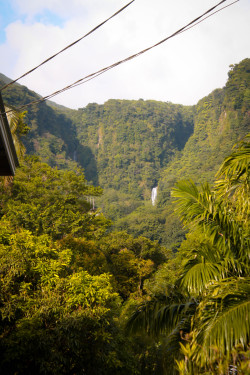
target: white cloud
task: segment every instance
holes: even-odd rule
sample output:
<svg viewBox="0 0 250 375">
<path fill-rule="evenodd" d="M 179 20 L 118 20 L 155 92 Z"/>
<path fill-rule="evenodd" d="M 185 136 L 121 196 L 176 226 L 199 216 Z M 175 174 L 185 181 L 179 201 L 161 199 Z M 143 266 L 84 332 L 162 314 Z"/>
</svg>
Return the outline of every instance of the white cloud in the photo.
<svg viewBox="0 0 250 375">
<path fill-rule="evenodd" d="M 49 11 L 65 19 L 65 20 L 75 18 L 98 17 L 102 13 L 108 12 L 114 9 L 121 7 L 127 3 L 123 0 L 118 5 L 116 0 L 110 0 L 104 4 L 98 0 L 69 0 L 32 0 L 34 1 L 26 0 L 12 0 L 13 5 L 21 15 L 26 15 L 29 20 L 32 20 L 36 15 L 40 14 L 45 11 Z"/>
<path fill-rule="evenodd" d="M 226 81 L 228 65 L 237 62 L 246 57 L 249 50 L 248 33 L 249 29 L 247 16 L 250 6 L 247 0 L 242 1 L 209 19 L 191 30 L 175 38 L 139 57 L 118 67 L 91 81 L 54 98 L 57 102 L 73 108 L 83 107 L 90 102 L 102 103 L 110 98 L 131 99 L 142 98 L 176 102 L 184 104 L 193 104 L 217 87 L 222 87 Z M 84 76 L 134 53 L 164 38 L 215 4 L 213 0 L 205 0 L 201 2 L 180 0 L 171 3 L 164 0 L 136 0 L 131 6 L 92 35 L 32 74 L 19 82 L 42 95 L 46 95 L 71 83 Z M 15 78 L 88 31 L 123 6 L 126 2 L 109 1 L 95 0 L 82 1 L 78 0 L 35 0 L 31 2 L 27 0 L 15 0 L 16 6 L 20 6 L 20 13 L 27 15 L 27 23 L 16 22 L 9 25 L 6 31 L 7 39 L 5 44 L 0 46 L 0 54 L 6 58 L 2 65 L 3 73 L 10 77 Z M 35 22 L 35 16 L 47 9 L 64 19 L 63 26 L 47 25 Z"/>
</svg>

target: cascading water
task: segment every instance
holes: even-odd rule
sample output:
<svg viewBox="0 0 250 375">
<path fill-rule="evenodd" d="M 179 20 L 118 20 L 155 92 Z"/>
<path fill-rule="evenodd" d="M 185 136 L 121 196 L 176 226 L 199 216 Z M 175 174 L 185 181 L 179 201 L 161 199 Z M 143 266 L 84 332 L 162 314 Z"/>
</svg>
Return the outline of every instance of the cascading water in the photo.
<svg viewBox="0 0 250 375">
<path fill-rule="evenodd" d="M 152 205 L 154 206 L 156 202 L 157 195 L 157 191 L 158 187 L 154 187 L 152 190 L 151 197 Z"/>
</svg>

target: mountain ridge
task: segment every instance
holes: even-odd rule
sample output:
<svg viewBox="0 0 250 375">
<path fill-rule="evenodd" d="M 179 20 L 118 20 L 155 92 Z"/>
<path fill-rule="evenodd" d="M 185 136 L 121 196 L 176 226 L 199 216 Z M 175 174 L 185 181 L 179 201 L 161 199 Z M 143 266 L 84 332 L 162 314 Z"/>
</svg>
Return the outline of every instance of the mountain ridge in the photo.
<svg viewBox="0 0 250 375">
<path fill-rule="evenodd" d="M 206 181 L 213 182 L 215 174 L 224 157 L 230 153 L 232 146 L 250 131 L 249 115 L 250 111 L 250 58 L 230 67 L 228 80 L 224 88 L 216 89 L 193 106 L 188 106 L 151 100 L 125 100 L 111 99 L 103 104 L 90 103 L 86 107 L 75 110 L 47 103 L 40 103 L 37 107 L 28 107 L 27 122 L 31 129 L 29 134 L 24 141 L 28 154 L 37 154 L 52 166 L 65 169 L 75 168 L 78 164 L 84 169 L 87 180 L 104 188 L 104 195 L 97 199 L 97 204 L 107 216 L 114 220 L 116 229 L 124 229 L 135 235 L 142 235 L 170 244 L 178 242 L 181 230 L 173 216 L 170 207 L 170 190 L 179 179 L 192 178 L 198 182 Z M 16 84 L 3 91 L 4 100 L 8 105 L 17 106 L 24 105 L 40 96 L 26 87 Z M 156 205 L 151 207 L 151 189 L 158 185 L 158 195 Z"/>
</svg>

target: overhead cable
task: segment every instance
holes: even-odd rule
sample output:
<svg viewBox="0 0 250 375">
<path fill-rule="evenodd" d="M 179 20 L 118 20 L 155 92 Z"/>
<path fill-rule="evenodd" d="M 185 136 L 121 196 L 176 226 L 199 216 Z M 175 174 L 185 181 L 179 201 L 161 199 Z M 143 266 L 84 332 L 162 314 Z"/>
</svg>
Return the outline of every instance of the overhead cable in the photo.
<svg viewBox="0 0 250 375">
<path fill-rule="evenodd" d="M 45 97 L 45 100 L 49 99 L 63 92 L 80 85 L 85 83 L 93 79 L 111 69 L 119 65 L 135 58 L 165 42 L 169 39 L 174 37 L 194 27 L 208 18 L 241 0 L 235 0 L 235 1 L 204 17 L 207 14 L 227 0 L 224 0 L 197 18 L 168 37 L 153 45 L 139 52 L 113 64 L 98 71 L 90 74 L 65 87 L 64 88 L 53 93 Z M 200 18 L 205 17 L 202 19 Z"/>
<path fill-rule="evenodd" d="M 1 91 L 5 89 L 9 86 L 13 84 L 22 78 L 28 75 L 37 69 L 51 60 L 60 54 L 73 46 L 91 34 L 102 26 L 110 20 L 120 13 L 125 9 L 136 0 L 133 0 L 120 9 L 107 19 L 95 27 L 90 31 L 86 34 L 77 40 L 70 44 L 65 47 L 61 50 L 45 60 L 38 65 L 27 72 L 21 75 L 21 76 L 2 87 L 0 90 Z"/>
<path fill-rule="evenodd" d="M 53 93 L 46 96 L 23 105 L 17 108 L 18 111 L 31 105 L 48 100 L 57 95 L 72 88 L 85 83 L 95 78 L 113 68 L 121 64 L 131 60 L 139 56 L 160 45 L 170 39 L 186 31 L 202 22 L 213 15 L 236 3 L 241 0 L 236 0 L 229 4 L 219 9 L 212 13 L 212 11 L 223 3 L 228 0 L 221 0 L 218 4 L 214 6 L 198 17 L 169 36 L 160 41 L 153 45 L 141 51 L 126 58 L 106 67 L 88 75 L 61 89 L 56 91 Z M 7 114 L 10 111 L 6 111 Z"/>
</svg>

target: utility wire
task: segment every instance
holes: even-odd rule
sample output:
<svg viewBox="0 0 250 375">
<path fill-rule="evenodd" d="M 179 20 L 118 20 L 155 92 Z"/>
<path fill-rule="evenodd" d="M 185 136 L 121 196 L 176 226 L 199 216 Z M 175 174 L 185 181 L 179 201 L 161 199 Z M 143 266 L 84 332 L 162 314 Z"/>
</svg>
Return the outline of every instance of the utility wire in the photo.
<svg viewBox="0 0 250 375">
<path fill-rule="evenodd" d="M 41 63 L 32 69 L 22 75 L 16 79 L 7 84 L 0 89 L 0 91 L 4 90 L 5 89 L 9 86 L 13 84 L 22 78 L 26 76 L 34 71 L 54 58 L 60 54 L 73 46 L 91 34 L 110 20 L 120 13 L 125 9 L 136 0 L 133 0 L 119 10 L 107 19 L 98 25 L 86 34 L 77 40 L 67 46 L 61 50 L 45 60 Z"/>
<path fill-rule="evenodd" d="M 237 0 L 219 9 L 212 13 L 212 11 L 223 3 L 228 0 L 221 0 L 218 4 L 211 8 L 201 15 L 190 22 L 174 33 L 155 44 L 139 52 L 128 57 L 113 64 L 88 75 L 61 89 L 56 91 L 55 92 L 44 97 L 31 102 L 21 106 L 16 109 L 18 111 L 26 107 L 43 101 L 48 100 L 57 95 L 72 88 L 85 83 L 93 79 L 111 69 L 121 64 L 131 60 L 137 57 L 158 46 L 170 39 L 186 31 L 202 22 L 213 15 L 236 3 L 241 0 Z M 10 110 L 5 112 L 7 113 L 13 111 Z"/>
<path fill-rule="evenodd" d="M 227 0 L 224 0 L 197 18 L 168 37 L 153 45 L 133 55 L 132 55 L 125 59 L 117 62 L 96 72 L 86 76 L 71 84 L 45 97 L 45 100 L 49 99 L 63 92 L 80 85 L 85 83 L 93 79 L 111 69 L 119 65 L 135 58 L 159 45 L 163 43 L 169 39 L 182 33 L 194 27 L 208 18 L 241 0 L 235 0 L 235 1 L 204 17 L 207 14 Z M 203 17 L 203 19 L 199 19 Z"/>
<path fill-rule="evenodd" d="M 181 33 L 190 29 L 194 27 L 208 18 L 225 9 L 240 1 L 241 0 L 236 0 L 231 3 L 227 5 L 226 5 L 218 10 L 212 13 L 205 17 L 201 20 L 195 23 L 195 24 L 188 27 L 184 30 L 181 32 L 179 33 Z"/>
</svg>

